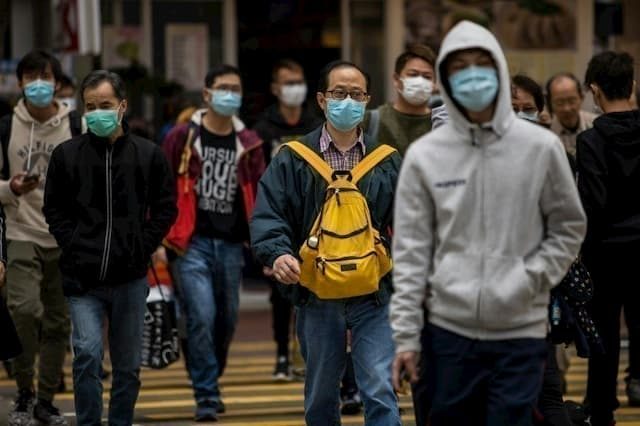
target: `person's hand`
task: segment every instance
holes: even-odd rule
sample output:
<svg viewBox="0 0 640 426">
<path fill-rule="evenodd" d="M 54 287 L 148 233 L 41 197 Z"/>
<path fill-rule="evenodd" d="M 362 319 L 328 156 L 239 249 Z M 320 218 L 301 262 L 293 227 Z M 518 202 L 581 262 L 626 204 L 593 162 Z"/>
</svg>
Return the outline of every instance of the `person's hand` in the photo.
<svg viewBox="0 0 640 426">
<path fill-rule="evenodd" d="M 274 272 L 273 268 L 265 266 L 262 268 L 262 272 L 265 277 L 269 278 L 273 277 L 274 273 Z"/>
<path fill-rule="evenodd" d="M 418 371 L 417 364 L 418 352 L 412 351 L 403 352 L 397 353 L 392 366 L 392 381 L 394 389 L 400 394 L 404 394 L 407 392 L 403 385 L 402 381 L 407 379 L 412 383 L 416 383 L 418 380 Z"/>
<path fill-rule="evenodd" d="M 273 277 L 280 282 L 284 284 L 295 284 L 299 282 L 300 274 L 300 268 L 299 261 L 290 254 L 280 255 L 274 262 L 273 267 Z"/>
<path fill-rule="evenodd" d="M 11 178 L 10 183 L 10 187 L 14 194 L 19 195 L 19 196 L 28 193 L 37 188 L 40 182 L 40 178 L 34 179 L 30 179 L 24 180 L 28 173 L 24 172 L 20 172 Z"/>
<path fill-rule="evenodd" d="M 165 246 L 161 246 L 157 248 L 157 250 L 151 255 L 152 264 L 161 263 L 168 263 L 168 261 Z"/>
<path fill-rule="evenodd" d="M 1 288 L 5 285 L 6 277 L 6 267 L 4 262 L 0 262 L 0 288 Z"/>
</svg>

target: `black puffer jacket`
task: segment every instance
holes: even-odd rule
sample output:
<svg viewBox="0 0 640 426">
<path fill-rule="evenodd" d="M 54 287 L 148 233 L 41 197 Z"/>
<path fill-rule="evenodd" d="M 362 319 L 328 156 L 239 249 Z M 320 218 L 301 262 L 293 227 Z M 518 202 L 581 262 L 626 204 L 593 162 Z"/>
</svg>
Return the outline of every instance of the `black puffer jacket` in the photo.
<svg viewBox="0 0 640 426">
<path fill-rule="evenodd" d="M 148 140 L 129 134 L 125 125 L 125 134 L 110 145 L 107 140 L 88 133 L 76 137 L 58 146 L 52 154 L 47 176 L 43 211 L 50 229 L 62 250 L 60 262 L 65 295 L 80 294 L 95 285 L 115 285 L 143 277 L 146 273 L 150 256 L 166 234 L 176 217 L 175 187 L 168 164 L 160 148 Z"/>
</svg>

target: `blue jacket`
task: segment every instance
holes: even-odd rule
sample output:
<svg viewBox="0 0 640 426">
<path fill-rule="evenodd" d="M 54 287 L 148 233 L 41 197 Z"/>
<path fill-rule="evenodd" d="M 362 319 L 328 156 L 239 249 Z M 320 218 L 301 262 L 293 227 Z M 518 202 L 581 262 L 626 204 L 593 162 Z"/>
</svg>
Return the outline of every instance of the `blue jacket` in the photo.
<svg viewBox="0 0 640 426">
<path fill-rule="evenodd" d="M 289 148 L 284 147 L 273 159 L 259 183 L 256 205 L 250 226 L 251 240 L 256 256 L 263 265 L 272 266 L 275 259 L 284 254 L 298 255 L 299 248 L 309 233 L 313 223 L 323 203 L 327 182 L 301 158 Z M 373 226 L 381 232 L 381 236 L 389 241 L 392 218 L 394 194 L 402 157 L 396 153 L 383 160 L 357 184 L 369 204 Z M 302 305 L 308 301 L 309 293 L 307 289 L 299 285 L 280 285 L 280 290 L 293 304 Z M 390 273 L 382 279 L 376 297 L 379 303 L 387 303 L 392 292 L 391 277 Z M 302 142 L 321 155 L 319 142 L 322 126 L 302 138 Z M 365 156 L 379 145 L 365 134 Z"/>
</svg>

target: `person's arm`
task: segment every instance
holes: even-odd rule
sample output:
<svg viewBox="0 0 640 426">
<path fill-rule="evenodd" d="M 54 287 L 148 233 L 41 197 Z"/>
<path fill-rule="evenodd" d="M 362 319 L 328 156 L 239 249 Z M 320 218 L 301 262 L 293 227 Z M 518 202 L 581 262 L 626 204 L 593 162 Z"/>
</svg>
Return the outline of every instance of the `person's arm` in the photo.
<svg viewBox="0 0 640 426">
<path fill-rule="evenodd" d="M 435 227 L 435 207 L 425 180 L 421 172 L 418 156 L 412 154 L 412 146 L 410 146 L 401 169 L 398 181 L 394 210 L 393 243 L 392 251 L 394 263 L 393 274 L 394 292 L 391 297 L 390 318 L 396 349 L 396 355 L 392 368 L 392 380 L 394 387 L 399 393 L 402 389 L 403 372 L 408 375 L 408 379 L 414 383 L 418 381 L 418 354 L 421 350 L 420 336 L 424 323 L 424 304 L 427 293 L 427 280 L 432 261 Z"/>
<path fill-rule="evenodd" d="M 604 210 L 607 200 L 607 189 L 606 185 L 607 171 L 607 167 L 603 156 L 598 154 L 590 144 L 578 134 L 577 143 L 577 154 L 576 163 L 578 179 L 578 189 L 582 204 L 588 219 L 589 228 L 588 233 L 588 239 L 596 237 L 600 232 L 602 228 Z"/>
<path fill-rule="evenodd" d="M 48 167 L 44 196 L 44 204 L 42 210 L 49 226 L 49 230 L 56 240 L 59 246 L 63 249 L 67 247 L 71 242 L 75 226 L 74 216 L 72 212 L 73 201 L 70 192 L 70 182 L 67 173 L 63 149 L 62 145 L 58 145 L 53 152 Z"/>
<path fill-rule="evenodd" d="M 393 259 L 394 263 L 393 274 L 394 290 L 390 306 L 390 319 L 397 352 L 420 352 L 420 334 L 423 327 L 423 306 L 426 295 L 428 274 L 431 266 L 435 225 L 435 208 L 429 191 L 422 175 L 420 162 L 417 156 L 413 155 L 410 147 L 401 169 L 397 186 L 394 213 Z"/>
<path fill-rule="evenodd" d="M 148 216 L 143 228 L 143 248 L 145 257 L 149 257 L 161 243 L 175 220 L 177 215 L 176 196 L 176 190 L 173 176 L 170 169 L 169 163 L 159 148 L 154 148 L 152 156 L 152 163 L 150 181 L 152 183 L 149 195 L 148 206 Z"/>
<path fill-rule="evenodd" d="M 586 230 L 586 219 L 572 174 L 561 142 L 557 140 L 548 149 L 548 165 L 545 175 L 545 180 L 539 204 L 544 222 L 545 235 L 537 250 L 525 258 L 525 266 L 527 271 L 540 286 L 541 291 L 547 290 L 559 284 L 579 252 Z"/>
<path fill-rule="evenodd" d="M 287 205 L 288 192 L 294 190 L 287 185 L 291 185 L 291 181 L 287 182 L 287 174 L 291 173 L 289 167 L 292 155 L 286 148 L 276 156 L 267 168 L 258 185 L 256 204 L 250 224 L 251 245 L 259 261 L 267 267 L 272 267 L 276 259 L 283 255 L 294 255 L 293 240 L 294 232 L 291 225 L 292 219 L 288 213 L 291 207 Z"/>
</svg>

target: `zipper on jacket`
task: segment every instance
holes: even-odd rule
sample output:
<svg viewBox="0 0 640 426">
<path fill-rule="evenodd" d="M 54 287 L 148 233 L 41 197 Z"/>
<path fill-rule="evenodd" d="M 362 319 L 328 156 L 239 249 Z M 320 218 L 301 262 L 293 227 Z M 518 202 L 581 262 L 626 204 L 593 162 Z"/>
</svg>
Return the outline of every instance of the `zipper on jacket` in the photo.
<svg viewBox="0 0 640 426">
<path fill-rule="evenodd" d="M 104 281 L 108 269 L 109 257 L 112 235 L 112 230 L 113 226 L 112 221 L 112 172 L 111 168 L 112 164 L 112 147 L 107 147 L 105 159 L 106 175 L 106 224 L 105 239 L 99 281 Z"/>
<path fill-rule="evenodd" d="M 476 129 L 471 129 L 473 143 L 479 149 L 480 159 L 480 170 L 481 174 L 480 179 L 480 200 L 481 204 L 480 208 L 481 212 L 480 218 L 481 222 L 481 236 L 480 240 L 482 245 L 484 246 L 486 237 L 485 210 L 485 182 L 486 178 L 485 176 L 486 172 L 485 161 L 485 147 L 479 143 L 476 133 Z M 480 259 L 481 263 L 480 280 L 480 287 L 478 291 L 477 308 L 477 320 L 480 325 L 482 325 L 481 307 L 484 283 L 485 281 L 485 258 L 484 247 L 482 247 Z"/>
</svg>

